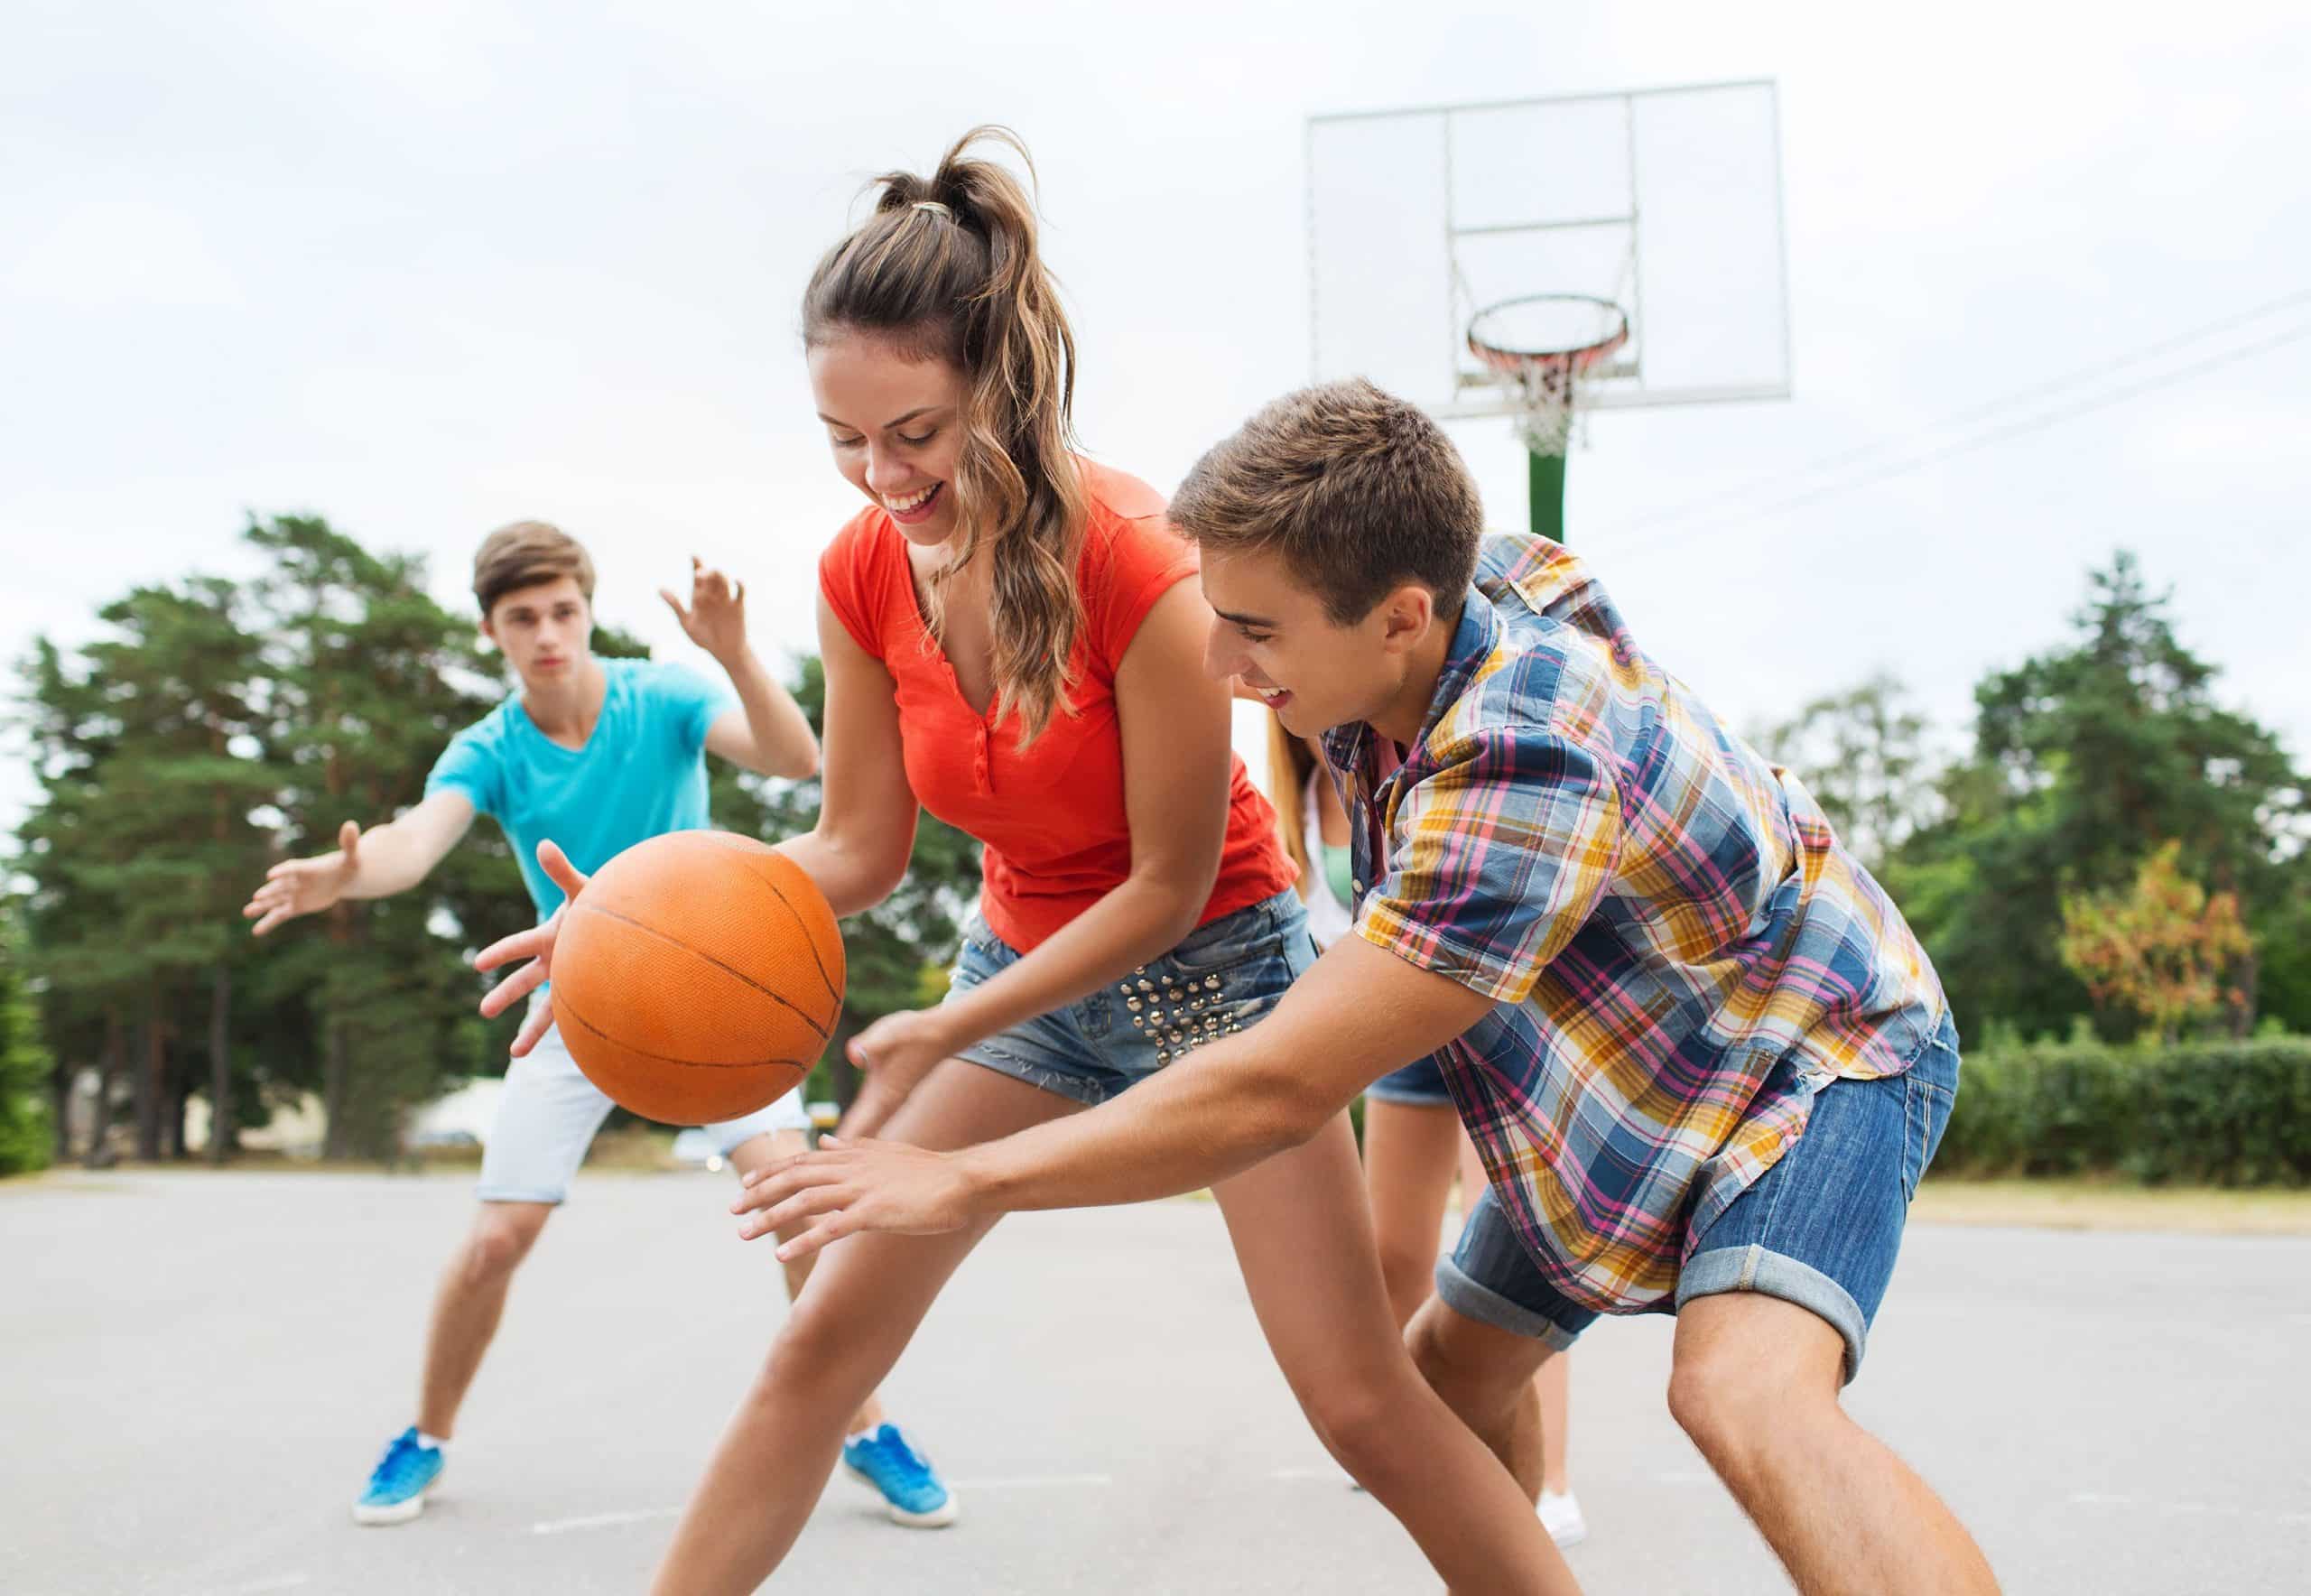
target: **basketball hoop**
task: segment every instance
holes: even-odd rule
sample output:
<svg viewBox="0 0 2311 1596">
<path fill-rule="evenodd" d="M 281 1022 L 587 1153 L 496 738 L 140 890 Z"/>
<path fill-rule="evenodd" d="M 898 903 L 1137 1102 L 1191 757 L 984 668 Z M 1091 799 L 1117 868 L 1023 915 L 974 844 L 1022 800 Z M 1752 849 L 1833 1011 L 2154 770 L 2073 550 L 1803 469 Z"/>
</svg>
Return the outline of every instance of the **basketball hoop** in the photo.
<svg viewBox="0 0 2311 1596">
<path fill-rule="evenodd" d="M 1630 336 L 1628 315 L 1614 301 L 1583 294 L 1544 293 L 1506 300 L 1480 311 L 1469 323 L 1465 342 L 1471 354 L 1509 389 L 1521 435 L 1533 454 L 1562 458 L 1568 446 L 1579 382 L 1600 369 L 1628 344 Z"/>
</svg>

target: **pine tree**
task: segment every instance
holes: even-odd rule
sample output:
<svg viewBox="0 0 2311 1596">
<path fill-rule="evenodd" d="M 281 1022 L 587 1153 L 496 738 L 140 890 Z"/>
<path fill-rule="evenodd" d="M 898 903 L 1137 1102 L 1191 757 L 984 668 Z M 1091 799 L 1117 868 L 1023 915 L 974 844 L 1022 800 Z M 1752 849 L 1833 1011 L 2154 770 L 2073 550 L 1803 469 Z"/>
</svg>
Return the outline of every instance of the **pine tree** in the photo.
<svg viewBox="0 0 2311 1596">
<path fill-rule="evenodd" d="M 2124 553 L 2094 572 L 2070 644 L 1988 676 L 1977 689 L 1976 748 L 1943 782 L 1944 817 L 1898 849 L 1886 880 L 1926 941 L 1966 1021 L 1997 1017 L 2032 1034 L 2060 1034 L 2093 1007 L 2088 990 L 2061 958 L 2064 895 L 2111 892 L 2130 886 L 2142 862 L 2170 839 L 2179 843 L 2178 868 L 2215 892 L 2235 894 L 2260 941 L 2271 941 L 2263 928 L 2301 902 L 2304 877 L 2298 840 L 2306 813 L 2305 785 L 2274 733 L 2215 700 L 2216 672 L 2176 636 L 2168 596 L 2150 592 L 2133 557 Z M 2257 989 L 2251 962 L 2241 984 L 2233 1026 L 2251 1025 Z"/>
</svg>

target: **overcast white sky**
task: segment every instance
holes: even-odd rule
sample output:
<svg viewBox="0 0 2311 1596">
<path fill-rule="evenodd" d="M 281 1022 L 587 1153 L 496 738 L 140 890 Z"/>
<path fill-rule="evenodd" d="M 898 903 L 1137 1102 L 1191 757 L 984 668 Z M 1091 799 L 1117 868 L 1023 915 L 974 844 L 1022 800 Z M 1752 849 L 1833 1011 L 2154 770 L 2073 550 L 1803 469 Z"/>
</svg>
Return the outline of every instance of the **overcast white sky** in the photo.
<svg viewBox="0 0 2311 1596">
<path fill-rule="evenodd" d="M 874 170 L 927 163 L 966 125 L 1006 120 L 1030 141 L 1081 346 L 1081 430 L 1095 454 L 1168 488 L 1203 446 L 1307 373 L 1301 125 L 1308 113 L 1752 76 L 1781 82 L 1796 398 L 1781 405 L 1600 416 L 1573 461 L 1568 520 L 1650 650 L 1744 727 L 1886 667 L 1910 683 L 1954 738 L 1981 672 L 2056 641 L 2092 564 L 2129 545 L 2176 592 L 2186 640 L 2226 667 L 2225 691 L 2311 755 L 2311 657 L 2297 615 L 2310 576 L 2311 340 L 2047 430 L 1794 508 L 1754 512 L 1811 465 L 2311 283 L 2311 23 L 2297 1 L 2172 8 L 1999 4 L 1734 7 L 1701 2 L 1272 5 L 1189 0 L 1119 15 L 1094 6 L 895 1 L 869 6 L 210 0 L 198 5 L 14 0 L 0 63 L 0 654 L 14 660 L 40 629 L 81 638 L 92 607 L 133 582 L 244 565 L 234 543 L 246 512 L 316 511 L 368 541 L 428 552 L 441 595 L 454 601 L 478 535 L 523 515 L 560 521 L 596 552 L 603 617 L 686 650 L 653 594 L 695 551 L 751 579 L 754 634 L 765 650 L 809 642 L 813 555 L 854 506 L 812 417 L 794 329 L 799 288 Z M 1499 524 L 1523 524 L 1523 459 L 1504 422 L 1458 428 Z M 0 823 L 13 823 L 27 787 L 0 771 Z"/>
</svg>

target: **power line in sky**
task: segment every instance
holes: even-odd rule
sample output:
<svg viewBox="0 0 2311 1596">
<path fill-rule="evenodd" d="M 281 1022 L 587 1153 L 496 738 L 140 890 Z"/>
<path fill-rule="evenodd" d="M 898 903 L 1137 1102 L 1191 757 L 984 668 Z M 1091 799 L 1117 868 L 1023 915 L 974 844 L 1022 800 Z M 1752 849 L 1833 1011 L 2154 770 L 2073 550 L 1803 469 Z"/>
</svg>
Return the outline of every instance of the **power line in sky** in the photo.
<svg viewBox="0 0 2311 1596">
<path fill-rule="evenodd" d="M 2132 400 L 2310 337 L 2309 321 L 2198 360 L 2168 366 L 2139 381 L 2093 392 L 1996 425 L 1979 425 L 2038 401 L 2073 393 L 2098 381 L 2299 307 L 2311 306 L 2311 292 L 2298 292 L 2230 315 L 2064 376 L 2026 387 L 1952 414 L 1905 436 L 1830 455 L 1796 469 L 1755 478 L 1702 498 L 1630 518 L 1606 529 L 1608 536 L 1702 517 L 1706 522 L 1696 533 L 1751 520 L 1912 472 L 1953 456 L 2059 424 L 2070 419 Z M 1907 441 L 1978 426 L 1951 441 L 1874 465 Z M 1627 546 L 1633 551 L 1657 551 L 1688 541 L 1691 534 L 1641 540 Z M 1831 479 L 1759 499 L 1759 492 L 1824 477 Z"/>
</svg>

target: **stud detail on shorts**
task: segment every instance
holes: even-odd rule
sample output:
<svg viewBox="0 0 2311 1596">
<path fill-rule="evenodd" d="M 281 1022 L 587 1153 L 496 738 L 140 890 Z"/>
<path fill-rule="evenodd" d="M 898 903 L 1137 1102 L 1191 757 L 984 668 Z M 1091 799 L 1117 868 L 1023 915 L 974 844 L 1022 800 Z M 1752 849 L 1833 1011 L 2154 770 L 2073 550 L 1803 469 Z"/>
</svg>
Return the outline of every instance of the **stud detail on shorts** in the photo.
<svg viewBox="0 0 2311 1596">
<path fill-rule="evenodd" d="M 1157 1055 L 1159 1064 L 1167 1064 L 1172 1062 L 1173 1054 L 1167 1050 L 1159 1050 Z"/>
<path fill-rule="evenodd" d="M 1204 978 L 1203 986 L 1208 989 L 1217 989 L 1220 984 L 1220 978 L 1216 975 L 1209 975 Z"/>
<path fill-rule="evenodd" d="M 1128 996 L 1127 1004 L 1128 1010 L 1137 1014 L 1143 1007 L 1142 999 L 1135 996 Z"/>
<path fill-rule="evenodd" d="M 1154 991 L 1153 984 L 1145 979 L 1140 979 L 1137 983 L 1137 990 L 1144 994 Z"/>
<path fill-rule="evenodd" d="M 1208 1032 L 1218 1029 L 1220 1024 L 1220 1018 L 1215 1016 L 1205 1017 L 1202 1023 L 1204 1030 Z"/>
<path fill-rule="evenodd" d="M 1144 1028 L 1146 1022 L 1141 1016 L 1133 1016 L 1130 1022 L 1135 1028 Z"/>
</svg>

